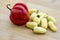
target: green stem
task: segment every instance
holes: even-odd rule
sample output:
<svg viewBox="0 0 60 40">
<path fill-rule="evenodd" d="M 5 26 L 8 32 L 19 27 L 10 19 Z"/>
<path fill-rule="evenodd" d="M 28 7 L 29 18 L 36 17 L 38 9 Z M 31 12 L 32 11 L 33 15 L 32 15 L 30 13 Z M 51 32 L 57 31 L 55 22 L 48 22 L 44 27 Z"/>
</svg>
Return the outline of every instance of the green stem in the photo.
<svg viewBox="0 0 60 40">
<path fill-rule="evenodd" d="M 40 10 L 37 10 L 37 14 L 39 11 Z"/>
<path fill-rule="evenodd" d="M 47 18 L 46 16 L 48 22 L 49 22 L 48 17 L 48 13 L 45 14 L 47 14 Z"/>
</svg>

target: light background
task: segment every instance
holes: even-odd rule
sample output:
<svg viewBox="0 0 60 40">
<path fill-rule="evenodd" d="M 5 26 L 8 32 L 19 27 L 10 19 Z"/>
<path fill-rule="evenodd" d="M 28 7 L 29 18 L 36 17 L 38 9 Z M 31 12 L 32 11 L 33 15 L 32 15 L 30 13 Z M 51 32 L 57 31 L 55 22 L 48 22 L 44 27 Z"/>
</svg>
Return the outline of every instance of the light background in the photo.
<svg viewBox="0 0 60 40">
<path fill-rule="evenodd" d="M 59 0 L 54 2 L 53 4 L 52 0 L 51 1 L 49 0 L 25 0 L 27 1 L 23 0 L 0 0 L 0 40 L 60 40 L 60 9 Z M 50 15 L 54 17 L 57 21 L 57 23 L 58 31 L 56 32 L 52 32 L 52 31 L 48 29 L 47 33 L 44 35 L 38 35 L 33 33 L 32 30 L 28 29 L 27 28 L 23 26 L 19 26 L 12 24 L 10 20 L 9 21 L 9 16 L 10 12 L 6 7 L 7 4 L 11 4 L 11 9 L 15 3 L 18 2 L 22 2 L 23 1 L 28 7 L 29 8 L 36 8 L 40 10 L 41 11 L 46 12 Z M 56 4 L 55 5 L 55 3 L 56 3 Z"/>
</svg>

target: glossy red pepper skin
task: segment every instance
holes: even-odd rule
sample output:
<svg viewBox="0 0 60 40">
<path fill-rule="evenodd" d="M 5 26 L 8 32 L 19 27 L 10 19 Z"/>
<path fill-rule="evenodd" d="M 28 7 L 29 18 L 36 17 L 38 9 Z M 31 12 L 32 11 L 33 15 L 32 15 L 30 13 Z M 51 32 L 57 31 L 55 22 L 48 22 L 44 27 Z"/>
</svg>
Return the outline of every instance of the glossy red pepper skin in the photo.
<svg viewBox="0 0 60 40">
<path fill-rule="evenodd" d="M 29 12 L 28 14 L 28 9 L 26 5 L 21 3 L 18 3 L 14 5 L 11 11 L 10 18 L 10 19 L 14 24 L 18 25 L 22 25 L 26 24 L 26 21 L 27 23 L 30 19 Z"/>
<path fill-rule="evenodd" d="M 11 14 L 10 15 L 10 19 L 14 24 L 19 25 L 23 25 L 27 22 L 26 21 L 22 21 L 17 19 Z"/>
<path fill-rule="evenodd" d="M 14 7 L 19 5 L 20 7 L 20 5 L 24 7 L 28 13 L 28 9 L 27 6 L 23 3 L 16 3 L 13 8 L 14 8 Z"/>
</svg>

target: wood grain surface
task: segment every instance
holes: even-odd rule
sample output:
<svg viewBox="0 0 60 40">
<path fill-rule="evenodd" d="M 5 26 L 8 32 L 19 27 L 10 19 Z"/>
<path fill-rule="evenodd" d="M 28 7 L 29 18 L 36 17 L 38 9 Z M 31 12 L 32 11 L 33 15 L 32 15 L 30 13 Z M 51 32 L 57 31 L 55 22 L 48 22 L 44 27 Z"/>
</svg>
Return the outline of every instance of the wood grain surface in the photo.
<svg viewBox="0 0 60 40">
<path fill-rule="evenodd" d="M 0 0 L 0 40 L 60 40 L 60 10 L 50 8 L 40 5 L 28 2 L 21 0 Z M 7 4 L 11 4 L 11 9 L 13 5 L 17 2 L 22 2 L 23 1 L 28 7 L 29 8 L 36 8 L 40 10 L 41 11 L 49 13 L 47 14 L 53 16 L 57 21 L 57 26 L 58 28 L 57 32 L 53 32 L 49 29 L 47 29 L 47 33 L 45 34 L 39 34 L 41 35 L 35 34 L 31 31 L 33 30 L 28 29 L 24 26 L 19 26 L 15 25 L 9 20 L 9 16 L 10 12 L 6 7 Z"/>
</svg>

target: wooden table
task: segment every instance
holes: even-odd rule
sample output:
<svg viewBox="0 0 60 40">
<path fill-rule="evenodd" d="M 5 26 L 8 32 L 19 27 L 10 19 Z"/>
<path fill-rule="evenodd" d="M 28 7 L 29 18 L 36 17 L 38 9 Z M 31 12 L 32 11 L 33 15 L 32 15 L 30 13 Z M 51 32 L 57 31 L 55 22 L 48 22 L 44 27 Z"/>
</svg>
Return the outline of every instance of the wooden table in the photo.
<svg viewBox="0 0 60 40">
<path fill-rule="evenodd" d="M 58 29 L 57 32 L 53 32 L 50 29 L 47 29 L 48 30 L 47 33 L 43 35 L 41 34 L 39 36 L 38 34 L 35 34 L 32 32 L 32 30 L 28 29 L 26 27 L 23 26 L 17 26 L 17 25 L 12 24 L 12 22 L 9 20 L 9 14 L 10 14 L 10 11 L 6 8 L 6 5 L 10 3 L 11 4 L 11 8 L 16 2 L 19 2 L 18 0 L 0 0 L 0 40 L 60 40 L 60 10 L 52 9 L 52 8 L 45 7 L 41 5 L 38 5 L 38 4 L 33 4 L 33 3 L 27 2 L 26 1 L 24 3 L 26 3 L 27 6 L 28 6 L 28 8 L 36 8 L 39 9 L 40 11 L 47 12 L 50 15 L 54 17 L 55 17 L 56 20 L 57 20 L 57 27 L 58 27 Z M 21 1 L 20 2 L 21 2 Z"/>
</svg>

